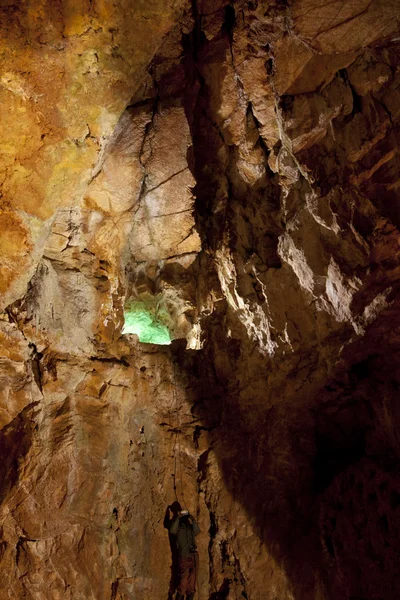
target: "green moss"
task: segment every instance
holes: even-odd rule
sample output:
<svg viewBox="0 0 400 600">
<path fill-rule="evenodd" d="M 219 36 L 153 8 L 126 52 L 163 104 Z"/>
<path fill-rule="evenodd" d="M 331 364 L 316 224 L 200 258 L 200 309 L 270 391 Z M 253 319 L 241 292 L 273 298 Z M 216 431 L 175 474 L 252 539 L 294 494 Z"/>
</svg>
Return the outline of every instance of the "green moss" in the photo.
<svg viewBox="0 0 400 600">
<path fill-rule="evenodd" d="M 163 345 L 167 345 L 171 343 L 171 337 L 167 326 L 160 322 L 153 313 L 152 311 L 147 308 L 143 302 L 137 301 L 131 301 L 125 308 L 124 314 L 125 318 L 125 324 L 122 333 L 125 334 L 130 333 L 137 334 L 141 342 L 145 343 Z"/>
</svg>

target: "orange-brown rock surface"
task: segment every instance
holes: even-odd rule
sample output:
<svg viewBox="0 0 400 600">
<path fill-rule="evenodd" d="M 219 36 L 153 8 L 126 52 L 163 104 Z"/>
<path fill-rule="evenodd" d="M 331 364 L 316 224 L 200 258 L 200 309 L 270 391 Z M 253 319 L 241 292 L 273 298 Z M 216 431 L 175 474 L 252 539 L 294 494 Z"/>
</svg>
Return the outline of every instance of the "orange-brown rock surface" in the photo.
<svg viewBox="0 0 400 600">
<path fill-rule="evenodd" d="M 249 0 L 85 1 L 6 0 L 0 3 L 1 124 L 0 157 L 0 450 L 1 600 L 169 600 L 171 556 L 163 514 L 176 495 L 200 522 L 198 597 L 209 600 L 395 600 L 399 599 L 400 417 L 397 395 L 400 384 L 399 257 L 400 6 L 398 1 Z M 170 346 L 142 344 L 135 335 L 123 333 L 124 313 L 133 302 L 159 317 L 175 339 Z"/>
</svg>

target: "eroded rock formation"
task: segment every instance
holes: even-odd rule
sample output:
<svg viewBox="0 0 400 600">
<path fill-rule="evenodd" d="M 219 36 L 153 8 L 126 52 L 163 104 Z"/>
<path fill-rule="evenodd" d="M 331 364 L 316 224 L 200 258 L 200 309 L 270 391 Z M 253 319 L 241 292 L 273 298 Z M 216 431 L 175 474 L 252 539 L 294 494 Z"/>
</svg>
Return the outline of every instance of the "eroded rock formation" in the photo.
<svg viewBox="0 0 400 600">
<path fill-rule="evenodd" d="M 258 1 L 182 0 L 113 3 L 31 0 L 23 5 L 9 0 L 1 3 L 1 96 L 2 100 L 0 334 L 1 599 L 160 600 L 168 597 L 171 561 L 163 514 L 176 495 L 197 516 L 200 526 L 198 583 L 200 598 L 238 600 L 396 600 L 399 596 L 400 437 L 397 392 L 400 384 L 399 311 L 399 3 L 364 0 L 326 3 L 321 0 Z M 135 335 L 123 334 L 124 313 L 133 303 L 144 306 L 167 327 L 175 341 L 169 346 L 142 344 Z"/>
</svg>

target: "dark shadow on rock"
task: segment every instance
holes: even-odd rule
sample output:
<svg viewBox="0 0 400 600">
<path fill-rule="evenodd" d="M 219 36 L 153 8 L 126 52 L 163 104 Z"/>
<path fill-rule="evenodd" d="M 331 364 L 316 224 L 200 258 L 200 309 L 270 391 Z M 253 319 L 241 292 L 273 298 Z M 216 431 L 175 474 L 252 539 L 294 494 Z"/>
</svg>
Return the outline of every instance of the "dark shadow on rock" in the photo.
<svg viewBox="0 0 400 600">
<path fill-rule="evenodd" d="M 223 600 L 227 598 L 229 594 L 230 588 L 231 580 L 227 578 L 225 578 L 223 582 L 218 591 L 213 593 L 209 596 L 209 600 Z"/>
<path fill-rule="evenodd" d="M 222 328 L 215 325 L 209 331 L 209 342 L 201 352 L 189 352 L 175 346 L 174 352 L 182 377 L 196 386 L 192 411 L 211 432 L 213 444 L 228 490 L 245 509 L 259 536 L 275 559 L 286 570 L 295 600 L 312 600 L 323 588 L 326 598 L 347 600 L 358 597 L 368 600 L 394 600 L 400 596 L 400 582 L 395 565 L 400 561 L 400 534 L 397 530 L 397 512 L 400 508 L 400 482 L 395 474 L 399 467 L 400 437 L 396 440 L 400 420 L 396 404 L 400 353 L 392 347 L 388 358 L 386 343 L 378 343 L 383 327 L 377 323 L 376 330 L 352 348 L 334 375 L 327 380 L 322 376 L 317 390 L 303 381 L 304 388 L 310 390 L 310 394 L 297 394 L 284 398 L 276 388 L 276 404 L 268 405 L 259 390 L 270 385 L 265 374 L 267 359 L 253 350 L 253 356 L 247 356 L 239 340 L 223 339 Z M 254 395 L 250 401 L 238 384 L 241 374 L 248 374 L 249 359 L 254 361 Z M 357 533 L 367 514 L 371 526 L 362 525 L 359 543 L 362 547 L 357 564 Z M 366 456 L 376 466 L 371 477 L 365 466 Z M 381 405 L 382 396 L 391 398 L 390 409 Z M 388 492 L 379 492 L 379 487 L 386 481 Z M 340 494 L 346 495 L 346 504 L 340 505 Z M 379 589 L 385 590 L 385 596 L 376 595 Z M 352 365 L 351 356 L 360 362 Z M 295 370 L 287 375 L 296 378 Z M 365 376 L 365 359 L 369 377 Z M 363 486 L 363 477 L 370 481 Z M 310 368 L 315 368 L 311 357 Z"/>
<path fill-rule="evenodd" d="M 20 467 L 23 463 L 23 460 L 31 447 L 34 430 L 37 427 L 33 419 L 34 415 L 35 403 L 27 406 L 6 426 L 0 432 L 0 454 L 1 458 L 0 465 L 0 504 L 7 494 L 16 484 L 18 480 Z"/>
</svg>

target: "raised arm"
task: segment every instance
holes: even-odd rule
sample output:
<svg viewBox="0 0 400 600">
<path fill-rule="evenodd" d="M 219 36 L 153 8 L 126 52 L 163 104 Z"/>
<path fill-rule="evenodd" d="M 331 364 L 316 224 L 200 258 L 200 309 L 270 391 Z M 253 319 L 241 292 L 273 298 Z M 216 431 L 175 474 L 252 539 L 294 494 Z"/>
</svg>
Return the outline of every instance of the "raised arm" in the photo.
<svg viewBox="0 0 400 600">
<path fill-rule="evenodd" d="M 169 532 L 173 535 L 177 535 L 179 527 L 179 516 L 177 516 L 172 522 L 171 527 L 170 525 Z"/>
</svg>

